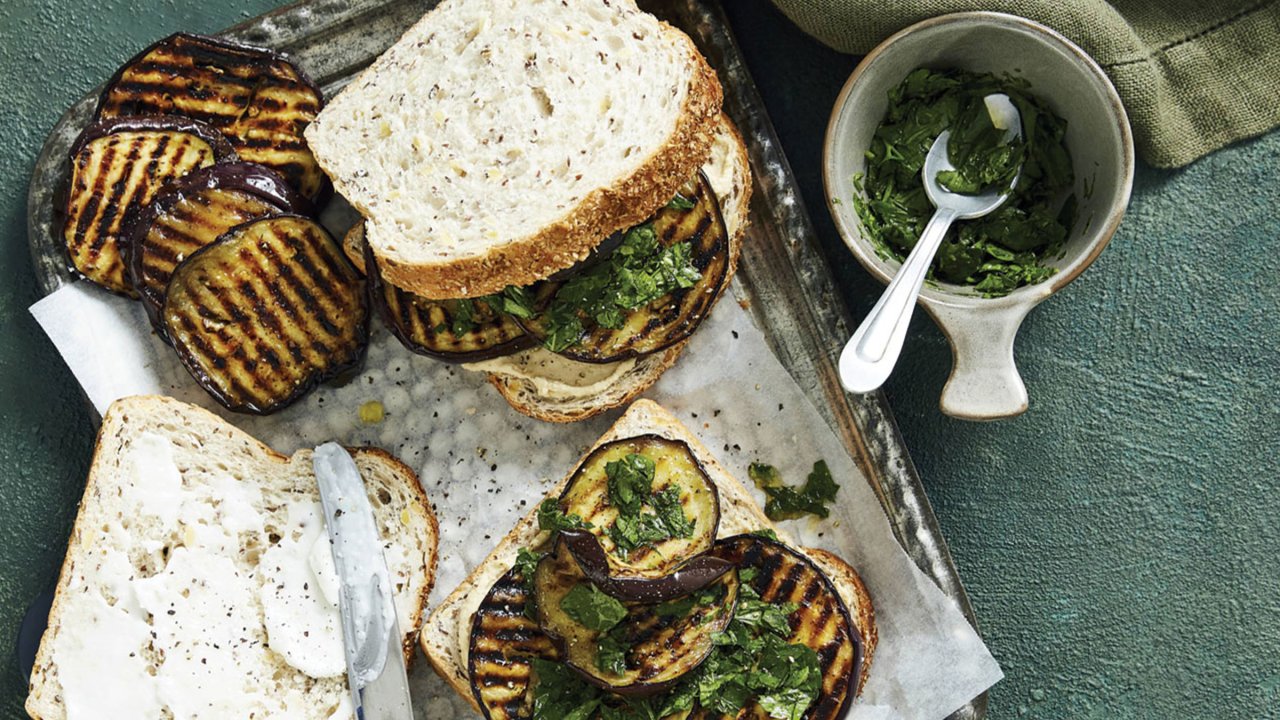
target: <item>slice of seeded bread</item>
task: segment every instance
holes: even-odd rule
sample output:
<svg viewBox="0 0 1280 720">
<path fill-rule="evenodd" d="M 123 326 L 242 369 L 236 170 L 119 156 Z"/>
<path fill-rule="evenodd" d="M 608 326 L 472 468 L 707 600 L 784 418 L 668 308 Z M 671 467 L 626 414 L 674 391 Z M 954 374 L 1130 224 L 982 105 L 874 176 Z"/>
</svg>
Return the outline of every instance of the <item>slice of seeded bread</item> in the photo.
<svg viewBox="0 0 1280 720">
<path fill-rule="evenodd" d="M 830 579 L 844 602 L 863 642 L 864 659 L 858 692 L 863 688 L 871 664 L 878 638 L 871 598 L 854 569 L 832 553 L 819 550 L 798 548 L 794 541 L 767 518 L 746 487 L 725 469 L 696 437 L 670 413 L 656 403 L 643 399 L 635 402 L 619 420 L 583 455 L 584 459 L 597 447 L 615 440 L 647 434 L 655 434 L 687 443 L 716 486 L 720 504 L 720 520 L 717 537 L 725 537 L 765 529 L 773 529 L 781 541 L 811 559 Z M 442 678 L 479 710 L 470 687 L 468 664 L 471 618 L 494 582 L 512 567 L 520 548 L 537 546 L 546 540 L 546 535 L 538 530 L 536 505 L 498 544 L 465 581 L 456 588 L 429 616 L 419 639 L 429 661 Z M 571 470 L 549 495 L 558 495 L 572 475 Z"/>
<path fill-rule="evenodd" d="M 582 420 L 632 401 L 650 387 L 675 363 L 687 343 L 682 342 L 669 349 L 640 358 L 603 391 L 586 397 L 558 396 L 542 392 L 530 376 L 544 376 L 546 368 L 554 366 L 558 375 L 573 375 L 573 367 L 578 366 L 583 374 L 599 372 L 599 365 L 592 368 L 538 349 L 515 356 L 521 375 L 490 373 L 489 381 L 517 411 L 536 419 L 552 422 L 572 422 Z M 713 144 L 711 156 L 702 168 L 717 195 L 730 237 L 730 253 L 729 276 L 721 288 L 727 288 L 737 265 L 749 213 L 752 177 L 745 142 L 728 117 L 722 114 Z"/>
<path fill-rule="evenodd" d="M 106 413 L 44 636 L 35 663 L 25 709 L 37 720 L 200 717 L 289 717 L 322 720 L 351 718 L 340 630 L 336 620 L 336 587 L 309 450 L 286 458 L 207 411 L 169 398 L 140 396 L 117 400 Z M 407 657 L 411 656 L 436 567 L 437 523 L 414 472 L 381 449 L 359 449 L 352 452 L 366 484 L 382 536 Z"/>
<path fill-rule="evenodd" d="M 686 35 L 637 8 L 633 0 L 444 0 L 329 103 L 305 132 L 310 148 L 337 188 L 367 219 L 366 235 L 389 283 L 429 298 L 473 297 L 536 281 L 577 262 L 608 235 L 638 223 L 671 198 L 708 156 L 723 94 L 716 76 Z"/>
</svg>

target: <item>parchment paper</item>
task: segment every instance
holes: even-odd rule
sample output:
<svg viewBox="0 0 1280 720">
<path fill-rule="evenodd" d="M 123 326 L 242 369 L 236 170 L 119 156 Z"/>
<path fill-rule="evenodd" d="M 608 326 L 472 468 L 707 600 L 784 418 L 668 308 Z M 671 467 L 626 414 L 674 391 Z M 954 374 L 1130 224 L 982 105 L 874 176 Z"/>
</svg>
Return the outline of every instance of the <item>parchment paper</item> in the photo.
<svg viewBox="0 0 1280 720">
<path fill-rule="evenodd" d="M 66 286 L 30 308 L 100 412 L 114 399 L 132 394 L 161 393 L 208 407 L 285 453 L 331 440 L 385 447 L 417 470 L 436 510 L 441 530 L 440 561 L 431 607 L 446 596 L 620 413 L 566 426 L 542 423 L 516 413 L 478 374 L 408 352 L 377 321 L 363 373 L 342 387 L 325 386 L 276 416 L 257 418 L 224 412 L 192 381 L 169 348 L 153 335 L 139 305 L 82 282 Z M 744 483 L 748 463 L 758 460 L 777 466 L 788 483 L 802 482 L 816 460 L 825 458 L 841 489 L 830 519 L 791 521 L 786 527 L 804 543 L 836 551 L 859 571 L 873 598 L 880 637 L 869 681 L 850 717 L 856 720 L 879 718 L 941 719 L 1003 677 L 997 663 L 955 605 L 911 561 L 896 542 L 875 495 L 828 426 L 773 355 L 746 310 L 727 297 L 694 336 L 682 360 L 645 395 L 674 411 Z M 469 708 L 421 661 L 412 672 L 416 717 L 433 719 L 475 717 Z M 358 407 L 374 399 L 385 406 L 386 420 L 373 426 L 359 421 Z"/>
</svg>

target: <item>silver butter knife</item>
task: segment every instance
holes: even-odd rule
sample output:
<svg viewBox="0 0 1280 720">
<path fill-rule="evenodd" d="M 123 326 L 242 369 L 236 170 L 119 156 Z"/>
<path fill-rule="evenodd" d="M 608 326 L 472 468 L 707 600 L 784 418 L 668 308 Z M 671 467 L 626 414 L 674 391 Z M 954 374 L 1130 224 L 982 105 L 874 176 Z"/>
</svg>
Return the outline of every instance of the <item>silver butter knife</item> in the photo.
<svg viewBox="0 0 1280 720">
<path fill-rule="evenodd" d="M 401 635 L 393 602 L 392 586 L 372 508 L 368 500 L 365 486 L 353 458 L 340 444 L 330 442 L 315 448 L 313 467 L 319 486 L 336 572 L 340 582 L 339 605 L 346 657 L 349 685 L 356 717 L 360 720 L 411 720 L 412 712 Z"/>
</svg>

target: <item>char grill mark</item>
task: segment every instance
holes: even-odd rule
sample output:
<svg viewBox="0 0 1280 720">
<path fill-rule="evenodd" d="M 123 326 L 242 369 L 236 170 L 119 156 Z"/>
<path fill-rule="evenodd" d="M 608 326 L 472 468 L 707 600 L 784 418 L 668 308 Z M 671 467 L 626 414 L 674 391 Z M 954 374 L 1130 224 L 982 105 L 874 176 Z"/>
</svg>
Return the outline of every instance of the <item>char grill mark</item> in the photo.
<svg viewBox="0 0 1280 720">
<path fill-rule="evenodd" d="M 551 640 L 525 612 L 528 599 L 523 580 L 514 568 L 499 579 L 484 598 L 472 619 L 468 669 L 475 697 L 486 717 L 492 720 L 515 720 L 524 716 L 531 676 L 531 658 L 558 659 L 558 654 Z"/>
<path fill-rule="evenodd" d="M 163 311 L 164 324 L 185 365 L 206 388 L 231 409 L 263 413 L 283 407 L 316 384 L 349 367 L 361 358 L 367 335 L 367 309 L 361 279 L 345 261 L 338 246 L 317 224 L 300 216 L 272 216 L 242 225 L 201 249 L 177 267 L 170 282 Z"/>
<path fill-rule="evenodd" d="M 230 47 L 209 39 L 179 34 L 158 43 L 120 71 L 103 96 L 98 109 L 98 118 L 162 114 L 178 114 L 206 122 L 223 132 L 244 159 L 261 163 L 279 171 L 307 197 L 314 200 L 325 190 L 325 179 L 300 134 L 321 110 L 321 94 L 286 60 L 268 51 Z"/>
<path fill-rule="evenodd" d="M 804 715 L 805 720 L 836 720 L 851 700 L 860 671 L 861 641 L 843 603 L 831 582 L 811 561 L 779 543 L 752 536 L 738 536 L 719 541 L 713 552 L 719 556 L 738 563 L 740 568 L 757 568 L 753 587 L 764 601 L 770 603 L 794 602 L 799 606 L 790 619 L 791 633 L 787 641 L 806 645 L 817 653 L 823 674 L 820 696 Z M 757 707 L 744 717 L 759 716 Z"/>
<path fill-rule="evenodd" d="M 365 243 L 363 248 L 366 272 L 370 279 L 370 292 L 374 306 L 394 335 L 411 351 L 451 362 L 470 362 L 514 353 L 532 346 L 535 342 L 514 319 L 489 307 L 485 300 L 470 300 L 473 311 L 471 329 L 456 334 L 452 325 L 459 300 L 433 300 L 412 294 L 384 281 L 372 252 Z"/>
<path fill-rule="evenodd" d="M 146 233 L 140 248 L 135 247 L 134 252 L 141 252 L 141 293 L 158 307 L 163 298 L 163 293 L 177 264 L 236 225 L 265 216 L 281 209 L 244 192 L 220 190 L 214 188 L 187 195 L 173 201 L 156 218 Z"/>
<path fill-rule="evenodd" d="M 127 221 L 155 196 L 166 183 L 216 161 L 214 148 L 199 138 L 177 131 L 125 131 L 105 135 L 84 144 L 73 159 L 63 238 L 72 264 L 77 271 L 95 282 L 117 292 L 131 294 L 132 288 L 126 277 L 125 264 Z"/>
</svg>

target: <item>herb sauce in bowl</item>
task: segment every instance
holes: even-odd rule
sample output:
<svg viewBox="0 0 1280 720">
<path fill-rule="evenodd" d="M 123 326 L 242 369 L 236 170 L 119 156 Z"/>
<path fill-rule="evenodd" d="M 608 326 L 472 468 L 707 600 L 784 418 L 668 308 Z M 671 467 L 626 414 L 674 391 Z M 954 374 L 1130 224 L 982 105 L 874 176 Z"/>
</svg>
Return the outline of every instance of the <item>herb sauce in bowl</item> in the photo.
<svg viewBox="0 0 1280 720">
<path fill-rule="evenodd" d="M 854 176 L 854 186 L 864 194 L 854 194 L 853 205 L 879 255 L 901 261 L 915 244 L 935 210 L 924 191 L 921 172 L 928 150 L 940 132 L 951 130 L 950 159 L 956 170 L 939 174 L 939 184 L 956 193 L 975 194 L 993 186 L 1009 186 L 1021 166 L 1021 174 L 1008 199 L 997 211 L 976 220 L 958 222 L 941 246 L 929 271 L 932 280 L 971 286 L 984 297 L 1001 297 L 1024 285 L 1039 283 L 1057 272 L 1044 261 L 1060 256 L 1076 215 L 1073 166 L 1064 141 L 1067 124 L 1029 91 L 1025 80 L 959 70 L 933 70 L 922 68 L 913 71 L 889 93 L 888 113 L 875 132 L 866 154 L 865 172 Z M 1022 116 L 1023 138 L 1007 140 L 996 114 L 983 99 L 992 94 L 1006 94 Z"/>
</svg>

